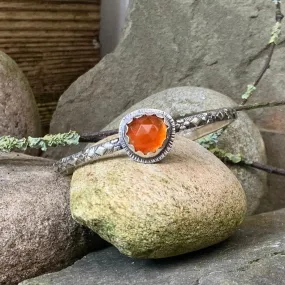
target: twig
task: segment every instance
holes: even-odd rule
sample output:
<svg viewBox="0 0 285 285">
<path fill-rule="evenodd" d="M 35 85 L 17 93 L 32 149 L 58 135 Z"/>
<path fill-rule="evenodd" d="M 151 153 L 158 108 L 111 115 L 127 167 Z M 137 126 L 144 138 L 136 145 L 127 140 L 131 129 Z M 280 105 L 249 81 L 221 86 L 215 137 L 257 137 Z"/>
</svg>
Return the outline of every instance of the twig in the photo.
<svg viewBox="0 0 285 285">
<path fill-rule="evenodd" d="M 114 129 L 116 130 L 110 130 L 106 131 L 96 132 L 92 134 L 84 134 L 80 135 L 79 142 L 97 142 L 103 139 L 104 138 L 118 133 L 118 129 Z"/>
<path fill-rule="evenodd" d="M 229 163 L 235 165 L 239 165 L 243 167 L 249 167 L 264 171 L 265 172 L 272 174 L 275 174 L 281 176 L 285 176 L 285 169 L 275 167 L 270 165 L 266 165 L 259 162 L 249 162 L 241 161 L 237 163 L 227 160 L 226 163 Z"/>
<path fill-rule="evenodd" d="M 242 111 L 256 109 L 260 108 L 273 107 L 285 105 L 285 100 L 282 100 L 278 101 L 264 102 L 252 104 L 251 105 L 241 106 L 234 107 L 235 110 L 238 111 Z"/>
<path fill-rule="evenodd" d="M 268 45 L 269 49 L 269 51 L 268 56 L 262 69 L 257 78 L 253 84 L 248 86 L 246 93 L 242 96 L 243 99 L 240 105 L 245 105 L 252 94 L 267 70 L 270 66 L 270 64 L 275 48 L 277 44 L 278 39 L 281 29 L 280 31 L 281 26 L 281 22 L 284 17 L 284 16 L 281 11 L 281 5 L 280 1 L 274 1 L 276 6 L 276 12 L 275 14 L 276 24 L 273 29 L 271 38 Z"/>
<path fill-rule="evenodd" d="M 285 176 L 285 169 L 279 168 L 273 166 L 267 165 L 262 164 L 258 162 L 247 163 L 246 165 L 254 168 L 262 170 L 268 173 L 275 174 L 283 176 Z"/>
<path fill-rule="evenodd" d="M 217 157 L 225 163 L 228 163 L 234 165 L 238 165 L 244 167 L 249 167 L 257 169 L 264 171 L 268 173 L 274 174 L 282 176 L 285 176 L 285 169 L 279 168 L 272 166 L 263 164 L 259 162 L 256 162 L 248 161 L 240 154 L 235 154 L 229 153 L 217 147 L 210 144 L 210 148 L 206 148 L 210 151 Z"/>
</svg>

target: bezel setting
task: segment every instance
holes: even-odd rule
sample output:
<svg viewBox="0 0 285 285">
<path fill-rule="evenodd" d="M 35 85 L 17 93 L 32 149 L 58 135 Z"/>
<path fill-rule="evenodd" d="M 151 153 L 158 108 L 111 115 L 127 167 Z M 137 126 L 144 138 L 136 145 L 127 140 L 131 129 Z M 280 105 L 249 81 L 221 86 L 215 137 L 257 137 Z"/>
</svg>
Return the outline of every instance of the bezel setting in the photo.
<svg viewBox="0 0 285 285">
<path fill-rule="evenodd" d="M 129 157 L 134 160 L 141 163 L 155 163 L 160 161 L 168 154 L 172 147 L 175 135 L 175 123 L 172 117 L 168 114 L 163 111 L 155 109 L 139 109 L 125 116 L 122 120 L 119 127 L 119 133 L 120 141 L 121 145 L 126 152 Z M 150 152 L 146 154 L 140 151 L 136 151 L 133 145 L 129 143 L 129 138 L 127 135 L 128 129 L 128 125 L 135 119 L 140 118 L 145 115 L 150 116 L 154 115 L 155 116 L 162 119 L 165 124 L 167 128 L 166 138 L 163 143 L 161 147 L 160 147 L 154 152 Z"/>
</svg>

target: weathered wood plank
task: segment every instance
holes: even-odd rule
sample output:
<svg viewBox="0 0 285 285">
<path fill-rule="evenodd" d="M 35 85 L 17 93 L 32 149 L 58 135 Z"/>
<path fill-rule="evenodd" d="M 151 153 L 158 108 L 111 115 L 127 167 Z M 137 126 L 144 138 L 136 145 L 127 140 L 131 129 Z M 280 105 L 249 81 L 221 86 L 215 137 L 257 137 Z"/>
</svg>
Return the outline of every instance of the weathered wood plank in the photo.
<svg viewBox="0 0 285 285">
<path fill-rule="evenodd" d="M 97 40 L 99 35 L 100 21 L 100 1 L 96 0 L 81 1 L 75 0 L 0 0 L 0 49 L 12 57 L 19 65 L 27 77 L 33 90 L 36 100 L 39 105 L 40 117 L 44 127 L 48 125 L 60 96 L 73 81 L 96 64 L 100 59 L 100 52 Z"/>
<path fill-rule="evenodd" d="M 99 21 L 100 19 L 100 14 L 97 12 L 84 11 L 84 12 L 73 11 L 69 12 L 63 11 L 57 11 L 53 13 L 48 13 L 45 11 L 39 11 L 35 13 L 34 11 L 6 11 L 0 10 L 0 20 L 3 21 L 39 21 L 56 21 L 54 20 L 61 21 Z"/>
<path fill-rule="evenodd" d="M 24 1 L 2 0 L 0 3 L 0 10 L 5 11 L 10 11 L 8 10 L 17 11 L 35 11 L 33 12 L 41 11 L 52 12 L 60 10 L 61 11 L 79 11 L 77 12 L 85 11 L 89 11 L 100 12 L 100 4 L 91 2 L 86 3 L 85 1 L 80 3 L 80 1 L 74 1 L 71 3 L 67 3 L 67 1 L 58 1 L 54 2 L 48 1 Z"/>
<path fill-rule="evenodd" d="M 99 29 L 99 21 L 90 22 L 80 21 L 59 21 L 61 20 L 55 21 L 7 21 L 3 20 L 5 21 L 0 21 L 0 31 L 5 31 L 9 26 L 9 31 L 13 31 L 17 30 L 24 31 L 39 31 L 43 30 L 50 31 L 64 31 L 68 30 L 77 31 L 90 31 L 94 30 Z"/>
</svg>

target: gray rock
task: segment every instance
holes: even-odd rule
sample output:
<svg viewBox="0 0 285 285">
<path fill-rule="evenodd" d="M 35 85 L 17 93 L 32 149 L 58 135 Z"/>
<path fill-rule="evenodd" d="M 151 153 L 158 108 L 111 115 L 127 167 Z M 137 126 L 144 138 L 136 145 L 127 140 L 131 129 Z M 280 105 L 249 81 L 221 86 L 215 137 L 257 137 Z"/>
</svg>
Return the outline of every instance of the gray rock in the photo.
<svg viewBox="0 0 285 285">
<path fill-rule="evenodd" d="M 97 252 L 88 255 L 73 265 L 59 272 L 42 276 L 21 283 L 21 285 L 67 285 L 71 284 L 92 285 L 134 285 L 160 284 L 183 285 L 195 284 L 210 285 L 246 285 L 257 285 L 265 284 L 284 285 L 285 275 L 285 209 L 278 211 L 249 217 L 234 236 L 222 244 L 208 249 L 174 258 L 170 258 L 162 260 L 145 260 L 131 259 L 121 254 L 114 248 L 110 248 Z"/>
<path fill-rule="evenodd" d="M 13 153 L 9 154 L 1 154 L 0 159 L 0 223 L 1 227 L 0 234 L 0 284 L 17 284 L 21 281 L 41 274 L 61 269 L 97 247 L 102 247 L 103 243 L 100 238 L 74 222 L 71 217 L 69 209 L 69 189 L 70 179 L 56 174 L 51 165 L 53 161 L 19 154 Z"/>
<path fill-rule="evenodd" d="M 229 237 L 243 221 L 246 211 L 246 200 L 244 191 L 236 178 L 226 166 L 212 154 L 196 143 L 185 138 L 177 136 L 173 148 L 164 160 L 159 163 L 146 165 L 132 161 L 125 155 L 121 153 L 112 154 L 112 159 L 103 159 L 95 163 L 81 167 L 73 175 L 71 185 L 71 195 L 70 202 L 72 215 L 75 220 L 93 230 L 106 240 L 117 247 L 121 252 L 131 257 L 144 258 L 163 258 L 182 254 L 204 248 L 222 241 Z"/>
<path fill-rule="evenodd" d="M 134 110 L 142 108 L 155 108 L 163 110 L 174 117 L 178 117 L 186 114 L 224 107 L 229 107 L 237 105 L 230 98 L 217 92 L 205 88 L 189 87 L 180 87 L 166 90 L 151 96 L 134 105 L 118 117 L 103 129 L 117 129 L 122 117 Z M 244 112 L 239 112 L 237 120 L 229 126 L 225 132 L 219 138 L 218 147 L 233 153 L 241 153 L 250 160 L 266 163 L 265 147 L 260 133 L 258 129 L 250 119 Z M 236 166 L 229 166 L 242 185 L 246 193 L 248 208 L 248 214 L 252 214 L 257 208 L 263 195 L 266 191 L 267 187 L 266 182 L 266 174 L 260 171 Z"/>
<path fill-rule="evenodd" d="M 234 100 L 239 102 L 248 84 L 252 83 L 260 71 L 266 56 L 265 47 L 270 37 L 271 29 L 275 22 L 275 8 L 271 1 L 265 0 L 227 0 L 207 1 L 185 0 L 165 0 L 149 1 L 131 0 L 127 20 L 120 44 L 113 53 L 107 56 L 95 67 L 82 76 L 62 95 L 51 123 L 51 132 L 55 133 L 72 130 L 80 132 L 90 132 L 99 130 L 133 104 L 155 93 L 171 87 L 190 85 L 209 88 L 230 96 Z M 254 100 L 261 101 L 285 98 L 284 63 L 285 57 L 283 36 L 273 58 L 270 69 L 262 81 L 258 89 L 258 96 L 253 96 Z M 270 121 L 278 108 L 267 109 L 254 112 L 253 117 L 260 125 Z"/>
<path fill-rule="evenodd" d="M 261 213 L 263 212 L 276 210 L 285 207 L 285 177 L 274 174 L 268 174 L 268 190 L 262 200 L 257 212 Z M 262 134 L 266 147 L 268 158 L 268 165 L 280 168 L 285 168 L 285 132 L 281 133 L 264 131 L 263 130 Z"/>
<path fill-rule="evenodd" d="M 9 135 L 18 137 L 39 136 L 41 132 L 40 129 L 40 125 L 39 116 L 34 96 L 27 80 L 22 72 L 15 62 L 7 55 L 0 51 L 0 136 L 5 135 Z"/>
</svg>

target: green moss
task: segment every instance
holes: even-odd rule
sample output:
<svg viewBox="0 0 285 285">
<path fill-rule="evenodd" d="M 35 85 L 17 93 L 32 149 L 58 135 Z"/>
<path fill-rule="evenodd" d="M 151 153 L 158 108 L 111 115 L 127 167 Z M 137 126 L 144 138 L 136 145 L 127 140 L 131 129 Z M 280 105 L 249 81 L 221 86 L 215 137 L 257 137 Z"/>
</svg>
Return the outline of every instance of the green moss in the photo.
<svg viewBox="0 0 285 285">
<path fill-rule="evenodd" d="M 105 222 L 102 228 L 102 230 L 106 233 L 113 235 L 115 231 L 116 226 L 115 225 L 115 224 L 109 221 L 107 222 Z"/>
<path fill-rule="evenodd" d="M 113 240 L 116 235 L 116 224 L 111 221 L 90 221 L 90 227 L 96 232 L 103 238 L 112 243 Z"/>
</svg>

